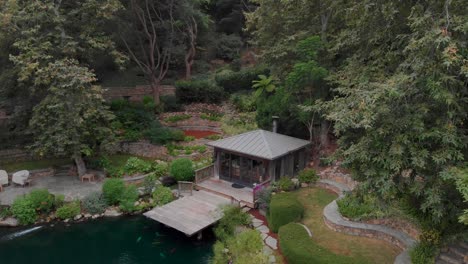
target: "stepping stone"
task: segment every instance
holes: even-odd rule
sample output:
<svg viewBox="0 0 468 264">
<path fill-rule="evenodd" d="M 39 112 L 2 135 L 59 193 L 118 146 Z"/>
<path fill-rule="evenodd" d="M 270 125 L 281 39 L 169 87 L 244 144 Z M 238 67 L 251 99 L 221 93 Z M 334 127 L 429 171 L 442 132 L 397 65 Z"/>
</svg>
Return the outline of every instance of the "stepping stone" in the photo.
<svg viewBox="0 0 468 264">
<path fill-rule="evenodd" d="M 263 224 L 263 221 L 259 219 L 255 218 L 252 220 L 252 223 L 258 223 Z"/>
<path fill-rule="evenodd" d="M 269 263 L 271 264 L 276 263 L 276 259 L 274 255 L 270 255 L 269 258 Z"/>
<path fill-rule="evenodd" d="M 273 254 L 273 250 L 269 247 L 268 246 L 264 246 L 263 249 L 263 253 L 264 255 L 269 256 Z"/>
<path fill-rule="evenodd" d="M 278 249 L 277 244 L 277 240 L 274 238 L 270 236 L 265 239 L 266 246 L 267 245 L 273 249 L 276 250 Z"/>
<path fill-rule="evenodd" d="M 264 240 L 269 236 L 267 234 L 263 233 L 261 233 L 262 240 Z"/>
<path fill-rule="evenodd" d="M 262 225 L 256 228 L 256 229 L 262 233 L 268 233 L 270 231 L 268 227 L 264 225 Z"/>
<path fill-rule="evenodd" d="M 246 207 L 242 208 L 242 211 L 246 213 L 246 212 L 250 211 L 250 208 L 249 207 Z"/>
<path fill-rule="evenodd" d="M 253 222 L 253 226 L 256 228 L 264 224 L 261 222 Z"/>
</svg>

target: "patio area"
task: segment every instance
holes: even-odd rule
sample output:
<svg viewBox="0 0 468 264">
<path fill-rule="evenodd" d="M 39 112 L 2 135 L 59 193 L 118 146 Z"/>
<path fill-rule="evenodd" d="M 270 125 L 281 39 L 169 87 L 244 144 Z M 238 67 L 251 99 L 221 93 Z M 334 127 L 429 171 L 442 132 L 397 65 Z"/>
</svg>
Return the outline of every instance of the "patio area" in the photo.
<svg viewBox="0 0 468 264">
<path fill-rule="evenodd" d="M 211 178 L 201 182 L 196 185 L 200 189 L 206 190 L 216 194 L 225 196 L 229 198 L 232 197 L 250 207 L 253 208 L 254 202 L 253 193 L 253 189 L 248 187 L 238 188 L 234 188 L 232 182 L 230 182 L 218 179 Z"/>
<path fill-rule="evenodd" d="M 11 205 L 16 197 L 30 192 L 34 189 L 38 189 L 43 188 L 48 189 L 51 194 L 64 194 L 66 202 L 76 199 L 81 199 L 93 192 L 101 190 L 102 185 L 102 181 L 82 182 L 76 176 L 62 175 L 56 175 L 52 176 L 46 176 L 34 178 L 29 186 L 24 187 L 18 186 L 14 186 L 10 182 L 10 185 L 3 188 L 3 192 L 0 192 L 0 204 L 5 205 Z"/>
</svg>

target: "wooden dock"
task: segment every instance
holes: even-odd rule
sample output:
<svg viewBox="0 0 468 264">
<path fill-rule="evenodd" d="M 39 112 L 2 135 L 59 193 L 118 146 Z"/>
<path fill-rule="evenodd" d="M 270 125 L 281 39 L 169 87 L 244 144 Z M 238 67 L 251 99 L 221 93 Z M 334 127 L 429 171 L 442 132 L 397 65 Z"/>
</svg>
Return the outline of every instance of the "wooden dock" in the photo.
<svg viewBox="0 0 468 264">
<path fill-rule="evenodd" d="M 201 190 L 202 191 L 194 191 L 192 196 L 186 196 L 160 207 L 157 207 L 143 214 L 146 215 L 145 216 L 184 233 L 189 236 L 191 236 L 199 232 L 209 226 L 217 222 L 222 216 L 222 206 L 225 205 L 231 204 L 231 200 L 227 198 Z"/>
</svg>

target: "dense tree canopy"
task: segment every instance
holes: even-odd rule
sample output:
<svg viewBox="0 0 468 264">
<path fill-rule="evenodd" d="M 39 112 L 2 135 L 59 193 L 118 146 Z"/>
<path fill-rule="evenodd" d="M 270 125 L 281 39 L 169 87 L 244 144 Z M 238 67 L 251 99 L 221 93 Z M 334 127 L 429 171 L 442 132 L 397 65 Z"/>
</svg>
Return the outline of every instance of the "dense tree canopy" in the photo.
<svg viewBox="0 0 468 264">
<path fill-rule="evenodd" d="M 390 201 L 403 197 L 406 205 L 417 209 L 416 213 L 427 228 L 435 228 L 441 231 L 454 230 L 458 216 L 467 205 L 455 187 L 456 176 L 452 172 L 454 167 L 463 167 L 467 157 L 468 66 L 467 39 L 467 7 L 464 1 L 287 1 L 257 0 L 258 10 L 247 15 L 249 28 L 252 32 L 253 42 L 260 48 L 263 61 L 269 65 L 284 87 L 276 91 L 280 93 L 294 94 L 293 87 L 303 95 L 309 88 L 308 81 L 325 77 L 326 82 L 319 83 L 320 90 L 313 91 L 314 98 L 320 101 L 306 103 L 297 114 L 290 110 L 291 118 L 285 121 L 290 124 L 294 119 L 307 120 L 313 115 L 304 116 L 304 110 L 332 121 L 335 134 L 339 137 L 340 156 L 364 189 L 377 193 L 381 198 Z M 297 52 L 297 44 L 315 35 L 320 37 L 324 47 L 317 61 L 306 60 L 306 55 Z M 265 106 L 273 102 L 277 98 L 273 95 L 257 109 L 272 109 Z M 300 100 L 295 99 L 292 104 L 302 104 Z M 310 74 L 310 79 L 304 78 L 305 74 Z M 323 71 L 317 71 L 317 67 L 323 67 Z"/>
<path fill-rule="evenodd" d="M 13 38 L 9 56 L 13 74 L 8 78 L 15 78 L 18 86 L 24 87 L 26 107 L 34 110 L 29 118 L 29 130 L 33 137 L 32 148 L 41 155 L 66 155 L 75 159 L 80 176 L 86 172 L 82 158 L 83 154 L 89 155 L 95 147 L 101 143 L 104 138 L 109 138 L 112 133 L 107 127 L 112 116 L 103 105 L 101 88 L 91 85 L 96 80 L 88 67 L 98 53 L 105 52 L 113 56 L 117 64 L 122 64 L 127 58 L 116 50 L 113 41 L 105 30 L 105 25 L 121 7 L 119 1 L 107 1 L 103 3 L 90 0 L 67 2 L 51 1 L 2 1 L 2 35 L 6 39 Z"/>
</svg>

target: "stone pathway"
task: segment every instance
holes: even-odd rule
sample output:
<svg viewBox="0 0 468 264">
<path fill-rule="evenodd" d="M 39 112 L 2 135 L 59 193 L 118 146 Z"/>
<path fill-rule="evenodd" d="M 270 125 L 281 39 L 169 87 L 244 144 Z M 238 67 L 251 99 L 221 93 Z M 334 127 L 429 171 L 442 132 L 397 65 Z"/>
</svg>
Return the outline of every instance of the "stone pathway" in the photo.
<svg viewBox="0 0 468 264">
<path fill-rule="evenodd" d="M 261 233 L 261 236 L 263 240 L 264 245 L 263 252 L 268 258 L 269 263 L 272 263 L 270 264 L 276 263 L 276 259 L 273 253 L 276 250 L 278 250 L 278 243 L 277 239 L 269 235 L 270 231 L 267 225 L 267 223 L 260 219 L 259 219 L 252 215 L 250 215 L 252 220 L 252 224 L 255 228 L 257 230 Z"/>
<path fill-rule="evenodd" d="M 350 191 L 350 190 L 345 184 L 339 183 L 329 180 L 320 180 L 318 185 L 325 185 L 332 188 L 329 189 L 338 190 L 339 197 L 326 206 L 325 207 L 323 213 L 324 218 L 328 226 L 332 225 L 333 227 L 337 227 L 338 231 L 354 235 L 358 235 L 368 233 L 376 234 L 376 238 L 386 238 L 385 241 L 391 240 L 393 244 L 397 244 L 406 249 L 401 254 L 396 257 L 394 263 L 397 264 L 411 264 L 410 258 L 408 253 L 408 249 L 415 245 L 416 241 L 408 235 L 406 233 L 381 225 L 368 224 L 350 221 L 343 218 L 338 209 L 338 206 L 335 200 L 341 199 L 344 195 L 344 193 Z"/>
</svg>

